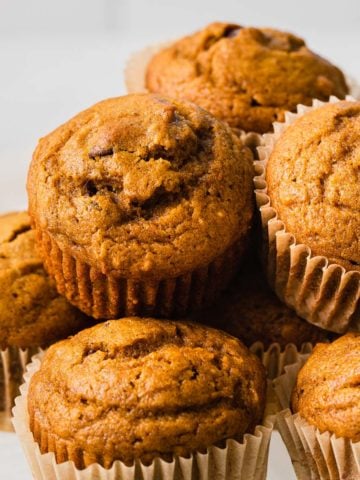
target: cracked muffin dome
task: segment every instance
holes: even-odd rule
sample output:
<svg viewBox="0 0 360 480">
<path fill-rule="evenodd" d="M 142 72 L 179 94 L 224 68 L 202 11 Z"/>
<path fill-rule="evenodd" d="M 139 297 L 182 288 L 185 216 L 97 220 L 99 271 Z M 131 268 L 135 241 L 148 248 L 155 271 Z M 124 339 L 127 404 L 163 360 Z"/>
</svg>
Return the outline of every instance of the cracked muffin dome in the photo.
<svg viewBox="0 0 360 480">
<path fill-rule="evenodd" d="M 349 438 L 356 442 L 360 441 L 360 390 L 359 386 L 360 372 L 360 333 L 350 333 L 329 344 L 318 344 L 305 364 L 299 372 L 292 396 L 292 409 L 303 417 L 322 432 L 329 431 L 339 437 Z"/>
<path fill-rule="evenodd" d="M 214 296 L 239 261 L 250 231 L 253 209 L 252 180 L 252 155 L 227 126 L 193 104 L 148 94 L 135 94 L 103 101 L 84 111 L 41 140 L 34 154 L 28 180 L 29 207 L 48 271 L 54 276 L 58 288 L 68 299 L 87 313 L 98 318 L 113 318 L 127 314 L 154 314 L 166 316 L 184 312 Z"/>
<path fill-rule="evenodd" d="M 273 121 L 283 121 L 285 110 L 295 111 L 297 103 L 311 105 L 313 99 L 327 100 L 331 94 L 343 99 L 349 91 L 342 72 L 336 67 L 310 50 L 302 39 L 292 34 L 267 28 L 242 27 L 236 24 L 222 23 L 212 23 L 199 32 L 181 39 L 154 55 L 147 66 L 145 84 L 149 91 L 191 100 L 234 127 L 244 130 L 262 133 L 271 131 Z"/>
<path fill-rule="evenodd" d="M 273 343 L 278 343 L 283 350 L 290 342 L 300 349 L 303 344 L 307 342 L 314 344 L 321 341 L 327 341 L 330 337 L 331 333 L 307 322 L 298 316 L 295 311 L 279 300 L 269 287 L 260 265 L 256 262 L 250 262 L 232 284 L 221 296 L 218 302 L 213 306 L 195 314 L 194 319 L 200 322 L 225 331 L 231 335 L 238 338 L 249 347 L 254 343 L 260 341 L 266 349 Z"/>
<path fill-rule="evenodd" d="M 79 469 L 96 462 L 108 469 L 116 459 L 130 465 L 137 458 L 148 464 L 157 456 L 169 461 L 174 454 L 184 456 L 230 438 L 241 440 L 244 433 L 251 432 L 261 422 L 264 410 L 266 383 L 264 368 L 259 360 L 238 340 L 222 332 L 191 323 L 162 321 L 151 319 L 128 318 L 100 324 L 50 348 L 45 355 L 39 371 L 31 378 L 28 396 L 30 427 L 43 453 L 54 450 L 57 462 L 73 460 Z"/>
<path fill-rule="evenodd" d="M 285 130 L 277 141 L 268 161 L 266 175 L 268 194 L 280 220 L 284 223 L 287 231 L 295 236 L 296 241 L 309 246 L 315 255 L 322 255 L 328 258 L 330 262 L 340 264 L 347 270 L 360 270 L 360 209 L 358 200 L 360 196 L 359 170 L 360 164 L 360 102 L 342 101 L 335 103 L 331 103 L 304 114 Z"/>
<path fill-rule="evenodd" d="M 10 347 L 23 348 L 44 347 L 58 340 L 73 334 L 89 325 L 89 319 L 57 293 L 54 282 L 47 275 L 36 250 L 34 233 L 30 228 L 30 221 L 28 215 L 24 212 L 0 215 L 0 350 Z"/>
</svg>

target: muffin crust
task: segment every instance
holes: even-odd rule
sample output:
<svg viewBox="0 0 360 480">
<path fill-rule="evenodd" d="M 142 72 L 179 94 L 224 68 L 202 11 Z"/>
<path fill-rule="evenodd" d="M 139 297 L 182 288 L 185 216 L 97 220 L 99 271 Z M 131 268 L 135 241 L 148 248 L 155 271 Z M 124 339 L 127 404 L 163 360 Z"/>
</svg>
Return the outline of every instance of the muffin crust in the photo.
<svg viewBox="0 0 360 480">
<path fill-rule="evenodd" d="M 338 339 L 331 344 L 318 344 L 309 358 L 299 373 L 292 397 L 292 409 L 321 431 L 330 431 L 340 437 L 349 438 L 356 442 L 360 440 L 360 389 L 359 385 L 360 373 L 360 333 L 350 333 Z"/>
<path fill-rule="evenodd" d="M 266 175 L 268 190 L 272 205 L 277 212 L 279 219 L 286 225 L 286 230 L 295 236 L 297 243 L 303 243 L 309 246 L 315 255 L 322 255 L 328 258 L 330 262 L 340 264 L 347 270 L 360 270 L 360 212 L 359 208 L 360 186 L 358 173 L 360 166 L 360 102 L 343 101 L 337 103 L 329 104 L 309 112 L 300 117 L 286 129 L 277 142 L 267 164 Z"/>
<path fill-rule="evenodd" d="M 46 346 L 55 341 L 66 337 L 89 325 L 91 321 L 83 314 L 58 295 L 54 283 L 48 276 L 36 251 L 34 233 L 30 228 L 30 221 L 28 216 L 25 212 L 0 215 L 0 349 L 11 347 L 25 348 Z"/>
<path fill-rule="evenodd" d="M 146 87 L 153 92 L 191 100 L 234 127 L 249 131 L 264 133 L 272 130 L 272 122 L 283 120 L 285 110 L 294 111 L 297 104 L 311 104 L 313 98 L 327 100 L 331 94 L 343 99 L 349 91 L 342 72 L 326 60 L 310 51 L 302 39 L 291 34 L 267 28 L 253 28 L 225 23 L 213 23 L 196 33 L 179 40 L 155 55 L 148 65 L 146 76 Z"/>
<path fill-rule="evenodd" d="M 55 450 L 57 461 L 74 460 L 78 469 L 96 461 L 109 468 L 115 459 L 131 464 L 136 457 L 147 463 L 158 456 L 169 460 L 173 454 L 186 455 L 195 450 L 200 450 L 227 438 L 241 439 L 244 432 L 252 432 L 262 418 L 265 401 L 265 373 L 260 361 L 237 340 L 221 332 L 191 323 L 161 321 L 150 319 L 129 318 L 110 321 L 79 333 L 75 337 L 58 343 L 47 351 L 40 369 L 31 380 L 28 399 L 31 428 L 37 441 L 41 441 L 42 451 Z"/>
<path fill-rule="evenodd" d="M 107 274 L 135 279 L 151 279 L 172 278 L 207 264 L 236 242 L 247 237 L 253 213 L 252 182 L 252 157 L 250 151 L 242 145 L 230 129 L 193 104 L 174 101 L 154 95 L 136 94 L 103 101 L 83 112 L 41 140 L 34 154 L 28 180 L 29 210 L 37 229 L 44 230 L 55 240 L 61 249 Z"/>
</svg>

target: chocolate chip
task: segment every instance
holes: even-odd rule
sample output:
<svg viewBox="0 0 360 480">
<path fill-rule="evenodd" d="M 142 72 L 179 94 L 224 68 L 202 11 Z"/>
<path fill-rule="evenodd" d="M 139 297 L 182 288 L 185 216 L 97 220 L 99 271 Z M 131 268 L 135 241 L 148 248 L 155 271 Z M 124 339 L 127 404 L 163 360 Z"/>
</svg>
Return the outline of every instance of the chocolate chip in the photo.
<svg viewBox="0 0 360 480">
<path fill-rule="evenodd" d="M 224 38 L 233 38 L 237 36 L 242 27 L 233 25 L 228 27 L 227 27 L 224 33 Z"/>
<path fill-rule="evenodd" d="M 87 181 L 85 185 L 86 191 L 88 195 L 89 196 L 91 197 L 97 194 L 98 190 L 94 182 L 90 180 L 91 181 Z"/>
<path fill-rule="evenodd" d="M 251 98 L 251 102 L 250 103 L 251 107 L 261 106 L 261 105 L 255 98 Z"/>
<path fill-rule="evenodd" d="M 102 157 L 106 156 L 113 155 L 113 148 L 103 148 L 96 146 L 89 151 L 88 156 L 93 159 L 97 157 Z"/>
</svg>

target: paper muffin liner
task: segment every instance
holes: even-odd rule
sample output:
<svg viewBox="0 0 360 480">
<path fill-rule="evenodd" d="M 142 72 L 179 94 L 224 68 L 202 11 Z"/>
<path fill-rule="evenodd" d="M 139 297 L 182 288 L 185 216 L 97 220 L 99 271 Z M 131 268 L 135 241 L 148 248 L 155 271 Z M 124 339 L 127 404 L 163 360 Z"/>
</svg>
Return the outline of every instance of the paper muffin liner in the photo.
<svg viewBox="0 0 360 480">
<path fill-rule="evenodd" d="M 250 346 L 250 351 L 259 357 L 266 369 L 268 379 L 272 380 L 283 374 L 285 367 L 298 361 L 299 355 L 311 354 L 313 346 L 310 342 L 302 343 L 300 350 L 292 343 L 287 344 L 283 350 L 279 343 L 273 343 L 266 349 L 262 342 L 259 341 Z"/>
<path fill-rule="evenodd" d="M 276 211 L 271 205 L 267 190 L 267 185 L 265 177 L 266 165 L 276 142 L 284 130 L 295 121 L 298 117 L 311 110 L 319 108 L 327 103 L 314 100 L 312 106 L 297 105 L 297 113 L 286 112 L 284 123 L 274 123 L 274 132 L 263 136 L 262 146 L 258 147 L 259 160 L 255 162 L 255 171 L 256 175 L 254 180 L 257 205 L 260 211 L 262 230 L 262 258 L 266 266 L 268 279 L 270 284 L 282 301 L 294 309 L 299 316 L 324 329 L 340 333 L 344 333 L 347 329 L 360 331 L 360 271 L 347 271 L 340 265 L 329 262 L 327 258 L 312 254 L 311 249 L 306 245 L 297 243 L 293 233 L 287 232 L 283 222 L 279 219 Z M 329 103 L 335 103 L 341 101 L 335 97 L 331 97 Z M 348 96 L 346 100 L 355 100 Z"/>
<path fill-rule="evenodd" d="M 55 241 L 47 233 L 37 230 L 37 236 L 43 255 L 44 264 L 48 272 L 55 280 L 58 291 L 82 311 L 91 316 L 98 319 L 110 319 L 129 316 L 184 317 L 189 311 L 194 311 L 212 303 L 220 292 L 226 287 L 237 271 L 246 245 L 246 241 L 238 241 L 208 265 L 174 278 L 159 280 L 135 280 L 106 275 L 99 270 L 77 259 L 70 254 L 61 250 Z"/>
<path fill-rule="evenodd" d="M 353 443 L 349 438 L 337 437 L 329 432 L 321 432 L 298 414 L 293 414 L 289 408 L 290 404 L 291 394 L 295 384 L 298 372 L 304 364 L 309 356 L 308 354 L 299 354 L 297 362 L 284 368 L 286 373 L 274 380 L 274 387 L 276 394 L 283 409 L 276 417 L 276 425 L 287 448 L 293 464 L 298 480 L 320 479 L 325 480 L 354 480 L 360 478 L 360 442 Z"/>
<path fill-rule="evenodd" d="M 27 396 L 30 380 L 33 374 L 40 368 L 42 353 L 34 357 L 32 362 L 28 366 L 24 378 L 25 382 L 20 389 L 21 394 L 15 401 L 13 424 L 29 464 L 34 480 L 56 480 L 60 479 L 75 480 L 88 480 L 92 479 L 103 480 L 210 480 L 237 480 L 244 479 L 265 480 L 266 476 L 269 446 L 275 417 L 271 416 L 265 417 L 263 424 L 256 427 L 254 434 L 245 434 L 242 442 L 227 440 L 225 448 L 209 447 L 205 453 L 196 452 L 188 458 L 175 456 L 170 463 L 157 457 L 148 467 L 138 460 L 130 467 L 119 461 L 115 461 L 110 469 L 106 469 L 98 463 L 94 463 L 82 470 L 76 468 L 73 461 L 65 460 L 68 454 L 67 449 L 55 442 L 53 446 L 60 458 L 65 461 L 61 463 L 56 463 L 56 458 L 53 452 L 42 454 L 38 445 L 34 440 L 33 435 L 29 427 L 29 417 L 27 407 Z M 79 451 L 76 455 L 83 455 Z"/>
<path fill-rule="evenodd" d="M 34 354 L 40 350 L 36 348 L 22 349 L 15 347 L 10 347 L 0 351 L 0 431 L 12 431 L 11 416 L 11 410 L 14 404 L 14 399 L 19 393 L 19 388 L 23 381 L 23 376 L 26 370 L 26 366 Z"/>
</svg>

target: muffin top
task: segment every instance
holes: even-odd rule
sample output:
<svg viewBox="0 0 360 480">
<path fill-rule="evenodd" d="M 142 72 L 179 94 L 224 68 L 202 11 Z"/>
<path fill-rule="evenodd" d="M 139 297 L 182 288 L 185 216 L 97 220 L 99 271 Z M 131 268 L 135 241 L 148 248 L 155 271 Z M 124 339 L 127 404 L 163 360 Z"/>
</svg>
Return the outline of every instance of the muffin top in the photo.
<svg viewBox="0 0 360 480">
<path fill-rule="evenodd" d="M 308 342 L 315 344 L 321 341 L 326 341 L 330 333 L 307 322 L 301 318 L 285 304 L 281 302 L 269 287 L 259 264 L 253 262 L 246 267 L 214 306 L 196 314 L 196 320 L 221 329 L 238 338 L 248 346 L 258 341 L 262 342 L 267 349 L 274 342 L 281 344 L 281 348 L 285 348 L 287 344 L 292 343 L 301 348 L 302 344 Z"/>
<path fill-rule="evenodd" d="M 272 130 L 272 122 L 283 119 L 285 110 L 295 111 L 297 104 L 311 104 L 313 98 L 327 100 L 331 94 L 343 99 L 349 91 L 342 72 L 330 63 L 308 49 L 304 41 L 292 34 L 267 28 L 245 28 L 238 25 L 225 23 L 213 23 L 202 30 L 178 41 L 156 54 L 148 64 L 145 82 L 149 91 L 191 100 L 234 127 L 249 131 L 264 133 Z"/>
<path fill-rule="evenodd" d="M 305 364 L 300 371 L 292 395 L 292 409 L 318 428 L 321 432 L 330 431 L 340 437 L 350 438 L 355 441 L 360 441 L 360 388 L 359 384 L 360 374 L 360 333 L 348 333 L 330 344 L 318 344 Z"/>
<path fill-rule="evenodd" d="M 176 101 L 150 94 L 135 94 L 106 100 L 81 113 L 41 140 L 34 154 L 28 180 L 30 211 L 37 228 L 45 229 L 63 250 L 68 250 L 76 257 L 103 271 L 120 277 L 145 278 L 172 278 L 207 264 L 248 233 L 253 212 L 252 181 L 253 170 L 251 153 L 227 126 L 200 108 L 188 102 Z"/>
<path fill-rule="evenodd" d="M 337 103 L 329 104 L 313 110 L 300 117 L 286 129 L 277 142 L 269 159 L 266 171 L 266 179 L 271 203 L 286 226 L 286 230 L 295 236 L 297 243 L 303 243 L 309 246 L 315 255 L 323 255 L 329 258 L 330 262 L 342 264 L 347 270 L 360 270 L 360 184 L 359 179 L 360 157 L 360 102 L 341 101 Z"/>
<path fill-rule="evenodd" d="M 81 332 L 76 336 L 52 346 L 46 353 L 39 371 L 32 377 L 29 390 L 28 403 L 32 429 L 36 431 L 36 425 L 91 456 L 107 467 L 116 459 L 131 464 L 137 457 L 148 463 L 157 455 L 169 460 L 172 454 L 185 455 L 228 438 L 240 439 L 245 432 L 252 432 L 261 421 L 264 409 L 266 383 L 264 369 L 259 360 L 238 340 L 222 332 L 191 323 L 162 321 L 151 319 L 127 318 L 107 322 Z"/>
<path fill-rule="evenodd" d="M 65 337 L 89 325 L 89 321 L 86 317 L 63 298 L 59 296 L 53 283 L 45 272 L 40 259 L 35 250 L 35 242 L 34 233 L 30 228 L 29 216 L 24 212 L 19 213 L 12 213 L 0 216 L 0 350 L 13 346 L 24 348 L 45 346 L 57 340 Z"/>
</svg>

